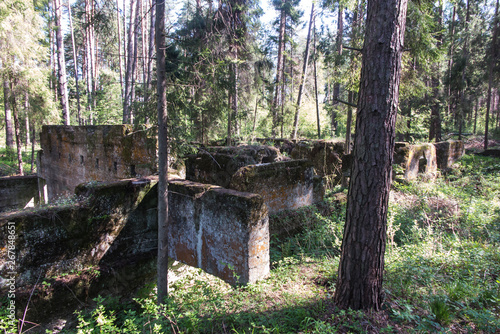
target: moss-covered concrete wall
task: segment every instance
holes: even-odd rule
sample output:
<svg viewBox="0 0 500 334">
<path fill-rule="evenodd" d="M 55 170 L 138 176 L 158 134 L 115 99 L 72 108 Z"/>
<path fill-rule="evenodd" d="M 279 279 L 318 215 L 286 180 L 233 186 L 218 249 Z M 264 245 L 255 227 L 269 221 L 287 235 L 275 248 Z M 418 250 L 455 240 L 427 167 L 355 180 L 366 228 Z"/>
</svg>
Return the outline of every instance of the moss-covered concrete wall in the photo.
<svg viewBox="0 0 500 334">
<path fill-rule="evenodd" d="M 265 164 L 251 165 L 240 168 L 233 177 L 231 182 L 229 188 L 245 192 L 256 193 L 262 196 L 271 214 L 284 210 L 294 209 L 305 206 L 310 205 L 323 199 L 324 189 L 322 182 L 322 178 L 315 176 L 313 164 L 306 160 L 290 160 Z"/>
<path fill-rule="evenodd" d="M 200 268 L 232 284 L 241 284 L 252 283 L 268 275 L 270 269 L 268 211 L 261 196 L 254 194 L 225 189 L 221 187 L 182 180 L 170 181 L 169 188 L 169 252 L 170 257 L 192 266 Z"/>
<path fill-rule="evenodd" d="M 8 210 L 36 206 L 39 202 L 38 183 L 38 179 L 36 175 L 32 175 L 28 176 L 22 176 L 0 177 L 0 212 Z"/>
<path fill-rule="evenodd" d="M 156 138 L 148 135 L 148 131 L 135 129 L 130 125 L 69 126 L 56 125 L 43 126 L 40 138 L 41 150 L 38 157 L 38 176 L 43 179 L 47 187 L 47 192 L 49 201 L 61 196 L 71 195 L 78 184 L 91 181 L 109 181 L 151 175 L 157 171 L 156 162 Z"/>
</svg>

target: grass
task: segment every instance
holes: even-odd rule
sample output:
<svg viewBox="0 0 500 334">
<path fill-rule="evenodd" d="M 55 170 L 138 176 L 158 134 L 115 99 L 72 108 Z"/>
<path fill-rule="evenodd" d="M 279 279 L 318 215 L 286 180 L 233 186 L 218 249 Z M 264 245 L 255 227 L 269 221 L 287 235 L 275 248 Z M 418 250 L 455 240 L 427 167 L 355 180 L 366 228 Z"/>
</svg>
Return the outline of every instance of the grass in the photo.
<svg viewBox="0 0 500 334">
<path fill-rule="evenodd" d="M 308 222 L 307 227 L 299 233 L 282 238 L 273 238 L 271 246 L 272 273 L 268 279 L 243 287 L 233 288 L 216 278 L 194 269 L 170 286 L 170 296 L 165 306 L 160 308 L 155 303 L 155 285 L 151 284 L 138 291 L 134 298 L 118 296 L 95 299 L 94 307 L 78 313 L 78 327 L 67 332 L 88 333 L 92 332 L 111 333 L 430 333 L 500 333 L 500 163 L 498 159 L 467 155 L 460 162 L 457 168 L 437 180 L 428 182 L 395 183 L 391 195 L 388 222 L 388 233 L 384 280 L 385 298 L 384 309 L 378 313 L 337 309 L 332 302 L 335 286 L 345 211 L 345 205 L 333 200 L 337 194 L 330 194 L 323 203 L 288 214 L 271 217 L 280 220 L 299 219 Z"/>
</svg>

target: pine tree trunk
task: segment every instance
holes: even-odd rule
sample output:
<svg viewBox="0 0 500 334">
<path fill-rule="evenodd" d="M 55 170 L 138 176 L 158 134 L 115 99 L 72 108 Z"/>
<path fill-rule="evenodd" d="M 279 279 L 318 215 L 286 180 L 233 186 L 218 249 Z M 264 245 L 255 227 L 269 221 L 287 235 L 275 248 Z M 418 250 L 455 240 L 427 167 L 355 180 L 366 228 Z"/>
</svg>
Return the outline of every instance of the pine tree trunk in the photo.
<svg viewBox="0 0 500 334">
<path fill-rule="evenodd" d="M 117 14 L 117 23 L 118 45 L 118 52 L 119 64 L 120 86 L 120 91 L 122 104 L 123 104 L 124 94 L 123 75 L 123 62 L 122 57 L 123 55 L 122 48 L 121 27 L 120 29 L 121 23 L 121 22 L 119 10 L 119 0 L 116 0 Z"/>
<path fill-rule="evenodd" d="M 430 142 L 434 140 L 437 142 L 441 141 L 441 107 L 439 99 L 441 95 L 441 85 L 439 67 L 439 63 L 433 63 L 433 75 L 431 81 L 432 83 L 433 101 L 431 108 L 430 126 L 429 133 L 429 140 Z M 439 31 L 441 31 L 442 23 L 443 8 L 443 4 L 440 0 L 439 15 L 438 23 L 437 27 Z M 441 47 L 443 35 L 440 33 L 436 36 L 437 42 L 437 48 L 439 49 Z"/>
<path fill-rule="evenodd" d="M 20 130 L 20 125 L 18 111 L 15 96 L 12 92 L 17 83 L 11 78 L 10 87 L 10 93 L 9 102 L 12 109 L 14 121 L 14 126 L 15 138 L 16 142 L 17 156 L 18 174 L 22 176 L 24 175 L 23 169 L 22 154 L 22 146 Z"/>
<path fill-rule="evenodd" d="M 318 92 L 317 73 L 317 68 L 316 64 L 317 56 L 316 41 L 316 37 L 315 22 L 314 24 L 313 32 L 314 40 L 313 44 L 314 48 L 313 68 L 314 70 L 314 85 L 315 101 L 316 107 L 317 125 L 318 139 L 322 138 L 321 137 L 320 115 L 319 108 Z"/>
<path fill-rule="evenodd" d="M 66 126 L 70 124 L 70 118 L 68 100 L 66 70 L 65 58 L 64 53 L 64 46 L 62 26 L 62 7 L 61 0 L 53 0 L 55 14 L 56 38 L 58 65 L 59 90 L 60 100 L 62 111 L 63 122 Z"/>
<path fill-rule="evenodd" d="M 166 90 L 165 55 L 166 42 L 165 39 L 165 1 L 152 0 L 156 3 L 156 22 L 155 29 L 157 61 L 157 82 L 158 102 L 157 106 L 158 116 L 158 164 L 159 168 L 158 197 L 158 241 L 157 274 L 158 304 L 164 303 L 164 298 L 168 296 L 168 230 L 169 226 L 168 221 L 168 138 L 167 115 Z"/>
<path fill-rule="evenodd" d="M 489 123 L 491 103 L 493 85 L 494 73 L 495 61 L 497 61 L 498 56 L 498 52 L 496 49 L 496 40 L 498 36 L 498 19 L 499 0 L 497 0 L 496 5 L 494 21 L 493 35 L 492 37 L 491 52 L 489 64 L 488 69 L 489 67 L 488 78 L 489 76 L 488 84 L 487 105 L 486 112 L 485 127 L 484 146 L 484 150 L 488 150 L 489 141 L 488 143 L 489 127 Z"/>
<path fill-rule="evenodd" d="M 79 83 L 79 79 L 77 61 L 77 54 L 75 42 L 73 23 L 72 17 L 71 6 L 68 0 L 67 6 L 68 8 L 69 19 L 72 43 L 73 59 L 75 78 L 76 89 L 77 105 L 77 109 L 78 125 L 82 125 L 81 109 L 80 100 Z"/>
<path fill-rule="evenodd" d="M 284 60 L 285 38 L 286 16 L 284 9 L 281 9 L 280 20 L 279 36 L 278 47 L 278 54 L 276 75 L 275 86 L 275 93 L 272 106 L 273 121 L 272 128 L 272 137 L 276 137 L 276 129 L 278 125 L 278 107 L 279 103 L 278 102 L 281 95 L 280 89 L 281 85 L 281 78 L 283 77 L 284 69 Z M 285 0 L 282 0 L 282 4 L 284 4 Z M 280 102 L 283 103 L 283 101 Z"/>
<path fill-rule="evenodd" d="M 304 60 L 300 82 L 298 95 L 295 115 L 294 120 L 292 139 L 296 139 L 298 130 L 299 115 L 301 100 L 303 93 L 307 71 L 309 59 L 309 49 L 310 41 L 312 26 L 314 18 L 314 2 L 313 2 L 311 10 L 309 25 L 305 51 Z"/>
<path fill-rule="evenodd" d="M 340 57 L 342 56 L 343 50 L 343 8 L 340 4 L 338 9 L 337 34 L 337 38 L 336 42 L 337 46 L 337 51 L 339 60 L 335 64 L 336 68 L 340 66 Z M 337 126 L 337 114 L 335 109 L 332 109 L 331 120 L 331 137 L 334 137 L 336 132 Z M 335 82 L 333 90 L 333 105 L 338 105 L 338 99 L 340 95 L 340 82 Z"/>
<path fill-rule="evenodd" d="M 28 146 L 30 143 L 30 136 L 29 117 L 29 99 L 28 92 L 25 92 L 24 106 L 25 118 L 25 150 L 27 150 Z"/>
<path fill-rule="evenodd" d="M 368 0 L 368 8 L 362 66 L 353 158 L 348 196 L 346 223 L 344 229 L 339 272 L 334 299 L 339 308 L 366 309 L 380 310 L 383 300 L 382 284 L 383 280 L 387 212 L 390 186 L 392 178 L 392 167 L 395 137 L 395 124 L 398 105 L 399 85 L 406 16 L 407 0 Z"/>
<path fill-rule="evenodd" d="M 132 114 L 131 110 L 133 85 L 132 84 L 135 67 L 134 65 L 136 61 L 134 54 L 135 47 L 134 46 L 134 29 L 136 16 L 135 13 L 136 4 L 135 6 L 135 0 L 130 0 L 130 13 L 127 42 L 127 58 L 125 76 L 125 92 L 123 110 L 123 123 L 128 124 L 132 123 Z"/>
<path fill-rule="evenodd" d="M 10 104 L 9 99 L 10 101 L 10 86 L 8 80 L 4 79 L 3 83 L 4 101 L 5 118 L 6 140 L 6 147 L 13 149 L 14 147 L 14 133 L 12 121 L 12 113 Z"/>
</svg>

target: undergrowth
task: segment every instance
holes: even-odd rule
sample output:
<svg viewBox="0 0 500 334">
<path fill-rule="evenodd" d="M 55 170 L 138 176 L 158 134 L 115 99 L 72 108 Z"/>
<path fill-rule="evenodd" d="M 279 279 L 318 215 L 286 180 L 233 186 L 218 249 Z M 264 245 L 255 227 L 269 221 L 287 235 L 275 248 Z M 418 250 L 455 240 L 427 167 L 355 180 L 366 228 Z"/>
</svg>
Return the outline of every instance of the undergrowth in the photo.
<svg viewBox="0 0 500 334">
<path fill-rule="evenodd" d="M 498 333 L 500 325 L 500 163 L 497 159 L 466 155 L 460 162 L 458 167 L 435 181 L 402 183 L 395 183 L 391 195 L 388 222 L 388 232 L 384 282 L 385 296 L 384 309 L 380 312 L 345 310 L 338 310 L 332 303 L 338 265 L 345 212 L 345 205 L 339 205 L 331 193 L 322 204 L 278 217 L 281 219 L 303 219 L 308 226 L 296 234 L 271 238 L 271 273 L 269 278 L 248 286 L 232 287 L 200 270 L 194 270 L 170 286 L 170 295 L 164 306 L 156 306 L 154 283 L 143 288 L 132 299 L 118 296 L 96 298 L 94 307 L 78 312 L 78 327 L 67 332 L 84 333 L 98 332 L 103 333 L 402 333 Z"/>
</svg>

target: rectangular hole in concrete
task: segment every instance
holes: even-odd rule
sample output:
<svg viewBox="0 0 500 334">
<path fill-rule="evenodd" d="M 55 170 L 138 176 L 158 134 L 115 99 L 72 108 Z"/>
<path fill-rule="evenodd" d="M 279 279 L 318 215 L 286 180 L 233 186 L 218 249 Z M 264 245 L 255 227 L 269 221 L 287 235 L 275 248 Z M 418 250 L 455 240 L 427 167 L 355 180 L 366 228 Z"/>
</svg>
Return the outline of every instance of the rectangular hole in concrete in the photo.
<svg viewBox="0 0 500 334">
<path fill-rule="evenodd" d="M 114 172 L 117 173 L 117 163 L 115 160 L 114 165 Z"/>
<path fill-rule="evenodd" d="M 99 169 L 99 160 L 100 159 L 96 158 L 95 168 L 98 169 Z"/>
<path fill-rule="evenodd" d="M 130 165 L 130 173 L 132 177 L 134 177 L 138 174 L 136 174 L 135 165 Z"/>
<path fill-rule="evenodd" d="M 83 165 L 84 163 L 84 159 L 83 155 L 80 155 L 80 164 Z"/>
</svg>

